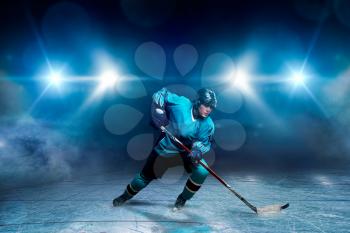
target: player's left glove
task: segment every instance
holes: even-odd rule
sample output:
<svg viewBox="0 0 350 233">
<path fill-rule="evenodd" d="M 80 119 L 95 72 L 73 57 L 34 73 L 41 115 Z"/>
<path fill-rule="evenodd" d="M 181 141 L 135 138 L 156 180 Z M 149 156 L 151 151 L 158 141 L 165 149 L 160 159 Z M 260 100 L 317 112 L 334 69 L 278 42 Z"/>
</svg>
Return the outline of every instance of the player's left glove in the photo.
<svg viewBox="0 0 350 233">
<path fill-rule="evenodd" d="M 193 149 L 189 155 L 189 156 L 191 159 L 191 160 L 194 164 L 198 164 L 198 162 L 202 159 L 203 155 L 202 157 L 202 153 L 201 151 L 197 149 Z"/>
</svg>

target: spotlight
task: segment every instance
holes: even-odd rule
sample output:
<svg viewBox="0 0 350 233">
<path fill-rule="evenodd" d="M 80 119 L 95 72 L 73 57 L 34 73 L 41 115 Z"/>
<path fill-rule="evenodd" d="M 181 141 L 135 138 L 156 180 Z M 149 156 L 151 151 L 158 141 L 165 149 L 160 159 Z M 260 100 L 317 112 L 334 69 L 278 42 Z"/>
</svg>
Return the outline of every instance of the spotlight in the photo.
<svg viewBox="0 0 350 233">
<path fill-rule="evenodd" d="M 250 95 L 252 91 L 251 86 L 250 88 L 249 77 L 250 79 L 248 71 L 240 67 L 235 70 L 235 71 L 230 73 L 230 82 L 232 87 L 239 89 L 242 93 Z"/>
<path fill-rule="evenodd" d="M 61 83 L 63 79 L 62 75 L 60 73 L 54 72 L 53 73 L 49 75 L 49 80 L 50 84 L 52 84 L 56 86 L 59 86 Z"/>
<path fill-rule="evenodd" d="M 231 81 L 233 81 L 233 85 L 237 87 L 246 89 L 248 85 L 248 77 L 249 77 L 247 72 L 245 70 L 241 69 L 237 69 L 236 74 L 233 80 Z"/>
<path fill-rule="evenodd" d="M 121 81 L 121 77 L 119 73 L 119 72 L 116 71 L 116 69 L 108 69 L 100 74 L 97 78 L 99 80 L 99 84 L 95 90 L 94 93 L 91 98 L 93 98 L 93 99 L 105 92 L 109 90 L 114 88 L 116 84 L 120 82 Z"/>
<path fill-rule="evenodd" d="M 101 74 L 94 77 L 94 80 L 97 80 L 99 83 L 92 94 L 89 97 L 81 107 L 80 110 L 81 111 L 91 104 L 92 102 L 96 100 L 100 97 L 105 93 L 110 91 L 111 89 L 113 90 L 116 84 L 121 82 L 121 75 L 117 72 L 115 68 L 110 68 L 101 73 Z"/>
<path fill-rule="evenodd" d="M 121 73 L 119 67 L 112 59 L 109 55 L 102 52 L 100 52 L 96 54 L 96 58 L 97 78 L 99 82 L 99 84 L 96 91 L 100 93 L 101 92 L 102 92 L 106 89 L 115 87 L 115 84 L 120 84 L 121 78 Z"/>
<path fill-rule="evenodd" d="M 294 73 L 292 77 L 292 80 L 295 85 L 303 85 L 305 83 L 306 77 L 302 72 L 297 72 L 299 73 Z"/>
<path fill-rule="evenodd" d="M 100 75 L 99 79 L 100 79 L 101 86 L 106 87 L 112 87 L 117 83 L 118 79 L 118 75 L 117 73 L 112 71 L 113 70 L 108 70 L 110 71 L 106 71 Z"/>
<path fill-rule="evenodd" d="M 293 64 L 287 64 L 287 66 L 289 70 L 287 76 L 288 78 L 285 80 L 290 83 L 295 87 L 300 86 L 306 87 L 306 81 L 311 77 L 310 74 L 310 70 L 307 70 L 305 66 L 307 65 Z"/>
<path fill-rule="evenodd" d="M 85 109 L 94 102 L 106 95 L 111 95 L 115 94 L 117 90 L 116 86 L 117 83 L 119 89 L 124 80 L 124 73 L 120 71 L 119 66 L 115 64 L 111 58 L 106 54 L 102 52 L 99 52 L 95 55 L 96 59 L 96 69 L 97 67 L 96 74 L 92 78 L 97 84 L 94 90 L 79 109 L 79 112 Z"/>
</svg>

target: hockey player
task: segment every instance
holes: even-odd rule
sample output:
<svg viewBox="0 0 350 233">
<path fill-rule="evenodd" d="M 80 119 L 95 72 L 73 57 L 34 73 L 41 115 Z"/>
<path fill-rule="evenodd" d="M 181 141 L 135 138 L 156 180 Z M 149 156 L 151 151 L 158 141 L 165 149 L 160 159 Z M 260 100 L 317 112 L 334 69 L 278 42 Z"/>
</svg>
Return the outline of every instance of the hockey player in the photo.
<svg viewBox="0 0 350 233">
<path fill-rule="evenodd" d="M 186 97 L 176 95 L 164 88 L 154 94 L 151 108 L 152 120 L 156 127 L 164 126 L 185 144 L 193 152 L 187 153 L 181 148 L 166 134 L 162 134 L 149 156 L 142 170 L 127 186 L 123 194 L 113 200 L 113 206 L 120 206 L 130 199 L 149 184 L 153 180 L 161 177 L 169 167 L 177 166 L 182 164 L 187 172 L 191 173 L 182 192 L 178 197 L 175 203 L 175 209 L 181 209 L 185 204 L 200 188 L 209 173 L 202 165 L 198 164 L 199 159 L 204 163 L 203 155 L 210 150 L 212 138 L 214 131 L 214 125 L 212 120 L 209 115 L 216 108 L 217 102 L 215 92 L 205 88 L 198 90 L 198 97 L 193 103 Z"/>
</svg>

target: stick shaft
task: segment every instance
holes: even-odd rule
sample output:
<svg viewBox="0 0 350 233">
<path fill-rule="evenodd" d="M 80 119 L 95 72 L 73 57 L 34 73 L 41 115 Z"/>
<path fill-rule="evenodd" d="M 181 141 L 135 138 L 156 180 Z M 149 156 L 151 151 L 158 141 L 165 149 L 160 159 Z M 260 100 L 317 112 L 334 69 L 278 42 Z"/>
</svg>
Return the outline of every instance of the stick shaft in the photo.
<svg viewBox="0 0 350 233">
<path fill-rule="evenodd" d="M 211 168 L 201 161 L 199 161 L 199 165 L 200 164 L 213 176 L 228 189 L 237 197 L 246 205 L 252 210 L 257 213 L 257 208 L 253 205 L 250 203 L 243 197 L 238 193 L 222 178 L 214 172 Z M 186 152 L 191 153 L 191 150 L 187 147 L 179 140 L 166 129 L 165 127 L 161 126 L 161 130 L 166 133 L 176 142 L 183 148 Z"/>
</svg>

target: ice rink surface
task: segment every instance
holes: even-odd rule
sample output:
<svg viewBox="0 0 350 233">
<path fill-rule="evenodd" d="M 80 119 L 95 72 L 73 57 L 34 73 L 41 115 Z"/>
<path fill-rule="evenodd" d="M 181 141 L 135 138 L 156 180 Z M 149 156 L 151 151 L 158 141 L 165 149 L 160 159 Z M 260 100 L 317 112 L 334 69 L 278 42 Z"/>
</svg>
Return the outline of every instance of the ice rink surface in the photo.
<svg viewBox="0 0 350 233">
<path fill-rule="evenodd" d="M 67 232 L 77 233 L 98 232 L 219 232 L 333 232 L 350 232 L 350 174 L 346 172 L 326 172 L 276 174 L 264 175 L 241 173 L 219 174 L 235 189 L 253 204 L 259 207 L 275 203 L 282 204 L 289 202 L 291 206 L 277 215 L 259 216 L 250 210 L 223 186 L 212 177 L 208 177 L 203 186 L 194 197 L 186 204 L 186 208 L 178 212 L 173 212 L 172 207 L 177 195 L 181 192 L 188 176 L 175 173 L 166 174 L 161 180 L 154 181 L 125 206 L 119 207 L 112 207 L 112 199 L 121 193 L 134 174 L 122 172 L 114 172 L 83 177 L 58 183 L 9 189 L 0 194 L 0 232 L 24 232 L 28 233 Z"/>
</svg>

